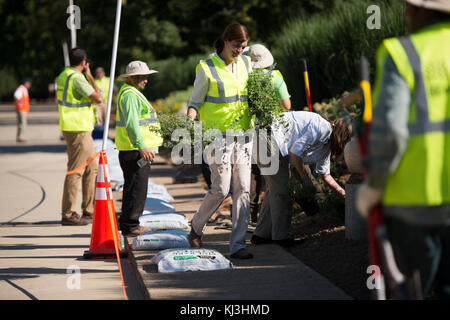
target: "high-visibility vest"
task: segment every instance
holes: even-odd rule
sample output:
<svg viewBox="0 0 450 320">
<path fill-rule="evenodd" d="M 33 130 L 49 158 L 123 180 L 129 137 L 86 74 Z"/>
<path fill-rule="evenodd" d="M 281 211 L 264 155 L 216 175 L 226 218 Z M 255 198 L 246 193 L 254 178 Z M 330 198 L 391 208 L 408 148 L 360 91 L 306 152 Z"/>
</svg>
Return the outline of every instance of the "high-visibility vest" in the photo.
<svg viewBox="0 0 450 320">
<path fill-rule="evenodd" d="M 275 69 L 271 71 L 267 69 L 263 69 L 263 72 L 267 74 L 267 73 L 271 72 L 271 80 L 274 87 L 275 91 L 277 94 L 278 95 L 277 91 L 275 87 L 275 78 L 278 77 L 279 77 L 284 80 L 284 79 L 280 71 Z"/>
<path fill-rule="evenodd" d="M 100 79 L 95 79 L 95 81 L 97 85 L 101 91 L 102 95 L 102 99 L 105 104 L 107 103 L 108 96 L 109 90 L 109 86 L 110 78 L 105 76 L 104 76 Z"/>
<path fill-rule="evenodd" d="M 446 204 L 450 204 L 450 61 L 449 57 L 450 47 L 450 23 L 440 23 L 428 27 L 419 32 L 406 37 L 394 38 L 385 40 L 378 51 L 378 69 L 382 66 L 384 60 L 389 52 L 400 74 L 408 84 L 411 94 L 411 101 L 408 122 L 409 139 L 407 147 L 397 169 L 388 178 L 382 202 L 386 206 L 434 206 Z"/>
<path fill-rule="evenodd" d="M 209 88 L 205 98 L 205 102 L 201 106 L 199 112 L 200 120 L 205 122 L 206 126 L 210 128 L 215 128 L 223 132 L 229 130 L 248 130 L 250 123 L 249 117 L 248 98 L 246 84 L 250 68 L 250 57 L 240 55 L 237 61 L 237 75 L 235 76 L 226 66 L 224 62 L 215 55 L 213 55 L 209 58 L 200 62 L 195 69 L 202 68 L 206 77 L 209 81 Z"/>
<path fill-rule="evenodd" d="M 14 102 L 14 105 L 17 111 L 21 113 L 28 113 L 29 111 L 29 96 L 27 88 L 23 85 L 20 85 L 15 91 L 20 90 L 21 94 L 21 98 Z"/>
<path fill-rule="evenodd" d="M 155 130 L 159 130 L 160 126 L 158 121 L 156 112 L 143 94 L 135 87 L 125 83 L 121 88 L 118 94 L 116 116 L 116 132 L 115 141 L 117 149 L 121 151 L 125 151 L 138 150 L 138 148 L 133 145 L 130 140 L 126 129 L 126 125 L 122 110 L 123 106 L 122 102 L 125 95 L 132 94 L 136 95 L 140 101 L 141 108 L 138 112 L 139 116 L 139 123 L 140 133 L 145 142 L 147 148 L 154 148 L 162 145 L 163 140 L 160 134 L 156 131 L 149 131 L 152 126 Z"/>
<path fill-rule="evenodd" d="M 271 77 L 273 84 L 275 80 L 275 77 L 278 76 L 282 78 L 283 79 L 284 79 L 280 71 L 275 69 L 271 71 L 267 69 L 263 69 L 263 72 L 267 74 L 267 73 L 271 72 Z"/>
<path fill-rule="evenodd" d="M 88 132 L 93 130 L 94 115 L 90 99 L 87 97 L 83 97 L 73 92 L 73 80 L 78 77 L 84 77 L 82 73 L 75 69 L 67 66 L 57 79 L 57 97 L 60 121 L 60 128 L 62 131 L 79 132 Z"/>
</svg>

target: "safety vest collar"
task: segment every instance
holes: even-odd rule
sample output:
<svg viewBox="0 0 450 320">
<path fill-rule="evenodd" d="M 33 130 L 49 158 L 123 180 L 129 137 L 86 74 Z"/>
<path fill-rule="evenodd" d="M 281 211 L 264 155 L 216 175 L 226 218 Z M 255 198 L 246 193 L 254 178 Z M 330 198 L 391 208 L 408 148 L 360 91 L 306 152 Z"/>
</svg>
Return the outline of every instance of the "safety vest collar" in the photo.
<svg viewBox="0 0 450 320">
<path fill-rule="evenodd" d="M 412 135 L 420 135 L 435 132 L 450 132 L 450 119 L 446 119 L 442 121 L 431 122 L 429 118 L 429 107 L 422 70 L 420 57 L 410 37 L 407 36 L 399 38 L 399 41 L 405 51 L 414 75 L 415 90 L 414 92 L 415 96 L 416 114 L 416 121 L 408 124 L 409 133 Z"/>
<path fill-rule="evenodd" d="M 80 72 L 72 68 L 68 68 L 67 73 L 71 73 L 67 76 L 63 92 L 62 99 L 63 100 L 58 99 L 57 103 L 62 106 L 67 107 L 74 108 L 89 107 L 91 106 L 91 102 L 74 103 L 70 102 L 67 101 L 67 98 L 69 86 L 69 82 L 72 77 L 78 73 Z"/>
</svg>

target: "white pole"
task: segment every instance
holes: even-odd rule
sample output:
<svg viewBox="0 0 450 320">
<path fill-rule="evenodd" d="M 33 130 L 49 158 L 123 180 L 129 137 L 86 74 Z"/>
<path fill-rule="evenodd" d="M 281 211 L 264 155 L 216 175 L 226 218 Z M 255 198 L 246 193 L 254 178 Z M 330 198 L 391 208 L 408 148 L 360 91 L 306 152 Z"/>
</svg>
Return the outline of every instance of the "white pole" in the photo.
<svg viewBox="0 0 450 320">
<path fill-rule="evenodd" d="M 116 16 L 114 33 L 114 37 L 112 55 L 110 71 L 109 94 L 108 92 L 107 107 L 106 116 L 104 126 L 102 150 L 105 150 L 106 146 L 106 142 L 108 137 L 108 133 L 111 108 L 111 104 L 113 95 L 113 91 L 115 74 L 115 70 L 117 54 L 118 41 L 120 25 L 121 9 L 122 4 L 122 0 L 117 0 Z"/>
<path fill-rule="evenodd" d="M 68 47 L 67 42 L 64 42 L 62 46 L 63 46 L 63 51 L 65 67 L 69 67 L 70 65 L 68 50 Z"/>
<path fill-rule="evenodd" d="M 76 47 L 76 30 L 75 19 L 75 15 L 73 3 L 73 0 L 69 0 L 69 2 L 71 13 L 70 17 L 71 35 L 71 47 L 72 49 Z"/>
</svg>

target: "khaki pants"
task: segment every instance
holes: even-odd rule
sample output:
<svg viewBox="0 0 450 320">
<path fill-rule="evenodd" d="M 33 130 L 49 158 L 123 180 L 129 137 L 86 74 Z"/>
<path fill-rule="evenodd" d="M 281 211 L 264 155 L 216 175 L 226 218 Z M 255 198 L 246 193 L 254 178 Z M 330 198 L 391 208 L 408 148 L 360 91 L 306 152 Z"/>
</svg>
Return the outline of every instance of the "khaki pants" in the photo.
<svg viewBox="0 0 450 320">
<path fill-rule="evenodd" d="M 290 231 L 291 219 L 288 202 L 287 200 L 282 197 L 288 193 L 289 175 L 289 165 L 288 156 L 284 157 L 283 158 L 280 153 L 279 164 L 279 171 L 274 175 L 265 175 L 264 178 L 267 184 L 268 189 L 262 203 L 260 213 L 254 234 L 263 238 L 275 240 L 283 240 L 291 237 Z"/>
<path fill-rule="evenodd" d="M 81 178 L 82 190 L 82 203 L 81 205 L 82 213 L 92 214 L 94 210 L 95 192 L 96 177 L 98 168 L 97 167 L 97 160 L 93 160 L 87 167 L 69 175 L 66 175 L 64 186 L 62 202 L 62 215 L 68 217 L 69 217 L 74 210 L 78 191 L 79 182 Z M 79 132 L 81 133 L 63 131 L 63 135 L 67 145 L 67 154 L 68 156 L 67 171 L 73 170 L 87 162 L 95 153 L 95 151 L 91 132 Z"/>
<path fill-rule="evenodd" d="M 230 187 L 232 183 L 232 230 L 229 247 L 230 255 L 246 247 L 245 238 L 248 227 L 250 210 L 250 200 L 249 195 L 250 185 L 251 165 L 252 139 L 248 142 L 244 141 L 240 143 L 235 140 L 227 141 L 224 137 L 214 152 L 209 153 L 209 149 L 211 150 L 212 145 L 208 146 L 205 150 L 211 171 L 211 187 L 205 197 L 200 207 L 194 216 L 191 222 L 192 227 L 196 234 L 201 235 L 208 220 L 220 206 L 229 193 Z"/>
<path fill-rule="evenodd" d="M 27 124 L 27 113 L 23 112 L 19 112 L 16 110 L 18 122 L 17 133 L 17 141 L 22 140 L 24 135 L 24 131 L 26 130 Z"/>
</svg>

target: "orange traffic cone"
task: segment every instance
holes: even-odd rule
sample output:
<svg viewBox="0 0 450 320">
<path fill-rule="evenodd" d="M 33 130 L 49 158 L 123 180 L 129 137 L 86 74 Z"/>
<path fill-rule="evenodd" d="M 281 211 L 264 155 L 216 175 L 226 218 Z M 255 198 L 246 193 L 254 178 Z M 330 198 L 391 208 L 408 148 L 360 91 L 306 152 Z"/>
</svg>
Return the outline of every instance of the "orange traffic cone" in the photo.
<svg viewBox="0 0 450 320">
<path fill-rule="evenodd" d="M 117 258 L 116 249 L 115 245 L 119 246 L 119 242 L 118 231 L 114 208 L 111 186 L 109 179 L 109 174 L 107 164 L 106 152 L 103 149 L 100 155 L 96 187 L 94 213 L 92 227 L 90 247 L 89 251 L 85 251 L 83 257 L 87 259 L 93 259 L 98 258 L 102 259 Z M 128 253 L 125 249 L 121 251 L 119 251 L 120 257 L 126 257 Z"/>
</svg>

